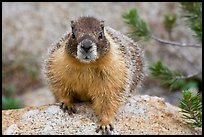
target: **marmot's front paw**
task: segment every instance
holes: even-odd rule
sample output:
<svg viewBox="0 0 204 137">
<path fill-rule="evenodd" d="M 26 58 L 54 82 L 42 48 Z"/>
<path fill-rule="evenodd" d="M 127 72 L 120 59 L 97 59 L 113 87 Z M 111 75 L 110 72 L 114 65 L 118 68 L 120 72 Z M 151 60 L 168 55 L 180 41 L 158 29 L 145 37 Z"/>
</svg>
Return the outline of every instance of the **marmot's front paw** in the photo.
<svg viewBox="0 0 204 137">
<path fill-rule="evenodd" d="M 102 135 L 112 135 L 112 132 L 114 128 L 113 128 L 112 124 L 107 124 L 109 125 L 101 125 L 96 128 L 96 132 L 98 133 L 101 129 Z"/>
<path fill-rule="evenodd" d="M 60 109 L 62 109 L 65 113 L 67 110 L 68 114 L 72 115 L 70 114 L 76 113 L 76 110 L 73 105 L 68 105 L 63 102 L 62 101 L 60 105 Z"/>
</svg>

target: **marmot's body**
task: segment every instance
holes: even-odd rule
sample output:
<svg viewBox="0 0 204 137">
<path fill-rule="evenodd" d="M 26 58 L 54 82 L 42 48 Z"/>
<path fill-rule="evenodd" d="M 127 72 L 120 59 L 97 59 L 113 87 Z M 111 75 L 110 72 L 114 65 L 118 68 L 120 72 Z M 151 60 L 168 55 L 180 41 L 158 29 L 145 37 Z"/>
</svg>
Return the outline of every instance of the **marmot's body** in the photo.
<svg viewBox="0 0 204 137">
<path fill-rule="evenodd" d="M 98 116 L 100 125 L 99 130 L 102 130 L 103 134 L 107 134 L 113 129 L 111 126 L 111 120 L 113 119 L 114 115 L 125 100 L 126 95 L 132 90 L 134 90 L 140 83 L 143 78 L 143 61 L 141 49 L 130 39 L 109 27 L 104 27 L 103 23 L 92 17 L 81 17 L 75 22 L 71 22 L 72 32 L 65 35 L 50 51 L 45 64 L 45 73 L 48 79 L 48 83 L 58 102 L 62 102 L 62 108 L 64 109 L 73 110 L 73 102 L 76 100 L 87 101 L 91 101 L 96 114 Z"/>
</svg>

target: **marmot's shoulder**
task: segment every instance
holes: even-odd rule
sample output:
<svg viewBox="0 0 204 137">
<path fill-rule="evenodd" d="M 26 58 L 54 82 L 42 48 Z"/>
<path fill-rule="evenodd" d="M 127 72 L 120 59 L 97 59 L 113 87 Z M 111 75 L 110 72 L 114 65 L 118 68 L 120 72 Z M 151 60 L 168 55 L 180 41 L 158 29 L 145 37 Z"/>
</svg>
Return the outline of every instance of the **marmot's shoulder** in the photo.
<svg viewBox="0 0 204 137">
<path fill-rule="evenodd" d="M 124 56 L 122 57 L 125 58 L 125 63 L 126 63 L 129 70 L 129 78 L 127 79 L 131 80 L 129 82 L 131 86 L 131 90 L 134 90 L 141 86 L 141 81 L 142 81 L 144 77 L 146 72 L 145 73 L 146 62 L 144 57 L 144 53 L 141 47 L 138 43 L 134 41 L 130 38 L 118 31 L 108 26 L 104 28 L 105 29 L 108 36 L 118 45 L 120 50 Z"/>
</svg>

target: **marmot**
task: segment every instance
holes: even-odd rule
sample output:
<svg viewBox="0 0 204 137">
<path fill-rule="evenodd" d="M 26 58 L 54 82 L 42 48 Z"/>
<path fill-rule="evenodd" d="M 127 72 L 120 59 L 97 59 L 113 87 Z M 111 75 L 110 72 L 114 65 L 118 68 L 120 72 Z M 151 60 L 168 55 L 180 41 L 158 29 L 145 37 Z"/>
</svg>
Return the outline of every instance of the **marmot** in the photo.
<svg viewBox="0 0 204 137">
<path fill-rule="evenodd" d="M 110 134 L 113 129 L 113 127 L 111 123 L 115 114 L 119 108 L 124 102 L 128 94 L 133 90 L 137 89 L 137 87 L 141 82 L 144 76 L 144 69 L 143 52 L 139 46 L 131 39 L 117 31 L 109 27 L 104 26 L 104 21 L 100 21 L 94 17 L 80 17 L 75 21 L 71 21 L 71 28 L 72 32 L 68 32 L 55 44 L 50 49 L 44 65 L 44 73 L 48 81 L 48 84 L 55 97 L 57 102 L 61 102 L 61 108 L 68 111 L 70 113 L 75 111 L 73 104 L 74 100 L 87 101 L 91 101 L 93 105 L 93 108 L 99 120 L 99 125 L 97 128 L 96 132 L 101 130 L 103 134 Z"/>
</svg>

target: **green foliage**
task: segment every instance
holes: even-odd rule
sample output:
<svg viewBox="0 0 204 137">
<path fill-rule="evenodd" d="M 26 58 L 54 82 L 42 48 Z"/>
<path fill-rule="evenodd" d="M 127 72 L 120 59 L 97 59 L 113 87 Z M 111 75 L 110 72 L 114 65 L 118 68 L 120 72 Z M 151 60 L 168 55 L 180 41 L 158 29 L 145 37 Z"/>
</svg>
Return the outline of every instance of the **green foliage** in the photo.
<svg viewBox="0 0 204 137">
<path fill-rule="evenodd" d="M 198 90 L 198 85 L 197 81 L 196 81 L 192 79 L 180 79 L 177 77 L 182 76 L 183 76 L 183 74 L 174 70 L 169 69 L 168 67 L 163 64 L 162 63 L 161 61 L 157 61 L 149 66 L 150 71 L 151 75 L 155 78 L 160 79 L 162 85 L 168 86 L 171 89 L 169 90 L 174 90 L 178 89 L 185 90 L 191 88 L 197 88 Z"/>
<path fill-rule="evenodd" d="M 15 91 L 15 87 L 13 85 L 9 84 L 10 85 L 5 85 L 7 86 L 3 87 L 4 92 L 9 95 L 10 95 Z"/>
<path fill-rule="evenodd" d="M 163 65 L 161 61 L 158 61 L 153 64 L 149 66 L 150 72 L 153 77 L 158 78 L 161 80 L 161 84 L 164 85 L 165 85 L 169 86 L 171 90 L 174 89 L 176 89 L 184 85 L 184 80 L 179 80 L 174 78 L 177 76 L 181 76 L 181 73 L 179 73 L 175 71 L 170 70 L 167 66 Z"/>
<path fill-rule="evenodd" d="M 2 99 L 2 109 L 17 109 L 22 107 L 21 101 L 17 98 L 14 98 L 15 90 L 15 86 L 11 84 L 3 84 L 2 88 L 3 92 Z M 2 70 L 2 79 L 5 78 L 5 71 Z"/>
<path fill-rule="evenodd" d="M 176 17 L 177 19 L 176 14 L 170 13 L 168 13 L 164 15 L 163 25 L 166 31 L 170 34 L 171 34 L 173 28 L 176 22 Z"/>
<path fill-rule="evenodd" d="M 184 16 L 187 20 L 187 23 L 191 29 L 194 33 L 194 35 L 201 43 L 202 41 L 202 2 L 180 2 L 181 8 L 183 12 Z"/>
<path fill-rule="evenodd" d="M 18 98 L 14 98 L 13 96 L 15 91 L 15 87 L 14 86 L 9 84 L 10 85 L 6 85 L 3 87 L 3 91 L 4 95 L 2 97 L 2 109 L 14 109 L 21 108 L 22 106 L 21 102 Z"/>
<path fill-rule="evenodd" d="M 144 20 L 139 17 L 138 12 L 136 8 L 135 8 L 131 9 L 131 10 L 124 13 L 123 13 L 122 17 L 124 18 L 125 24 L 126 22 L 129 26 L 131 31 L 129 32 L 131 33 L 129 33 L 132 38 L 136 41 L 141 40 L 141 39 L 146 40 L 150 38 L 150 30 L 148 25 Z"/>
<path fill-rule="evenodd" d="M 187 123 L 193 127 L 202 127 L 202 105 L 201 98 L 198 93 L 194 93 L 194 94 L 189 90 L 183 90 L 182 93 L 182 98 L 180 102 L 179 106 L 182 110 L 181 111 L 183 114 L 183 118 L 186 119 L 186 123 Z"/>
<path fill-rule="evenodd" d="M 7 97 L 3 96 L 2 97 L 2 109 L 17 109 L 22 107 L 20 100 L 17 98 L 13 98 L 10 96 Z"/>
</svg>

